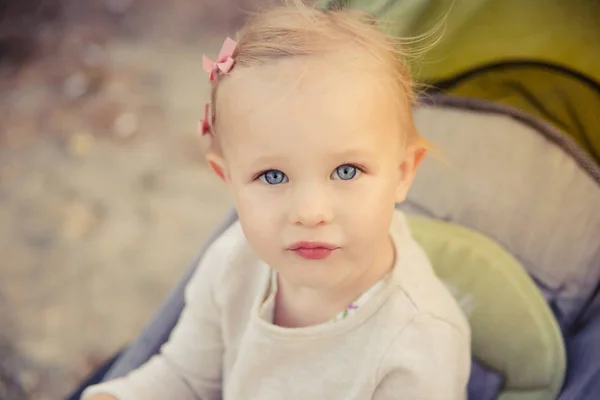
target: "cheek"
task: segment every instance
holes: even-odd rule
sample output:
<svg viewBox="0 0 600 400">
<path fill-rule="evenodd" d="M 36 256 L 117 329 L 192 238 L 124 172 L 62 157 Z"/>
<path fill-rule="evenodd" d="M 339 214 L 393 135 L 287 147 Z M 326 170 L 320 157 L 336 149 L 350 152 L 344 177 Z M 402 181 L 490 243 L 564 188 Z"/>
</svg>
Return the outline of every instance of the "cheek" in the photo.
<svg viewBox="0 0 600 400">
<path fill-rule="evenodd" d="M 253 249 L 261 255 L 267 250 L 279 233 L 280 224 L 278 220 L 280 213 L 276 211 L 278 206 L 278 200 L 266 191 L 252 184 L 248 185 L 246 184 L 238 185 L 234 182 L 232 182 L 231 188 L 234 201 L 244 233 Z"/>
<path fill-rule="evenodd" d="M 364 243 L 370 243 L 379 239 L 387 234 L 395 206 L 396 188 L 391 182 L 391 178 L 381 177 L 373 177 L 366 182 L 356 191 L 356 195 L 350 196 L 345 200 L 342 199 L 344 218 L 352 224 L 346 229 L 350 235 Z"/>
<path fill-rule="evenodd" d="M 271 258 L 270 255 L 274 249 L 274 238 L 277 237 L 275 228 L 269 218 L 265 218 L 263 212 L 238 206 L 238 213 L 241 226 L 245 236 L 249 244 L 255 253 L 263 260 L 269 262 Z"/>
<path fill-rule="evenodd" d="M 279 213 L 282 203 L 281 194 L 274 190 L 270 190 L 259 183 L 237 183 L 234 181 L 231 185 L 232 195 L 237 208 L 240 213 L 248 214 L 248 218 L 263 220 L 275 219 Z"/>
<path fill-rule="evenodd" d="M 352 194 L 347 197 L 352 199 L 354 208 L 358 211 L 367 213 L 371 213 L 382 208 L 388 208 L 394 204 L 394 200 L 397 187 L 397 181 L 389 174 L 383 174 L 379 175 L 366 177 L 361 182 L 356 182 L 356 186 L 352 188 Z"/>
</svg>

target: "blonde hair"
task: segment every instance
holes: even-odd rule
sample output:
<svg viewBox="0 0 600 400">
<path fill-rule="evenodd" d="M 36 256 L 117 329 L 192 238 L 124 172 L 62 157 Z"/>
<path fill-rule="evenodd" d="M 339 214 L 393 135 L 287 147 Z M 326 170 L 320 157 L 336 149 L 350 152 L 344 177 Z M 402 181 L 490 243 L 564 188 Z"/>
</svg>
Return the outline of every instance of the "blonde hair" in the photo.
<svg viewBox="0 0 600 400">
<path fill-rule="evenodd" d="M 376 19 L 366 12 L 341 7 L 325 10 L 314 8 L 304 4 L 299 0 L 288 0 L 285 5 L 273 7 L 251 16 L 238 35 L 238 43 L 233 55 L 235 65 L 230 73 L 234 74 L 236 69 L 264 65 L 285 58 L 308 56 L 324 56 L 351 46 L 365 54 L 366 58 L 375 62 L 380 70 L 377 73 L 390 80 L 391 99 L 397 103 L 399 117 L 406 132 L 405 142 L 410 143 L 420 142 L 427 145 L 415 128 L 412 113 L 412 107 L 417 101 L 412 77 L 406 61 L 406 55 L 398 42 L 378 27 Z M 227 77 L 219 72 L 219 76 L 213 84 L 211 92 L 211 126 L 216 127 L 217 118 L 216 99 L 220 82 Z"/>
</svg>

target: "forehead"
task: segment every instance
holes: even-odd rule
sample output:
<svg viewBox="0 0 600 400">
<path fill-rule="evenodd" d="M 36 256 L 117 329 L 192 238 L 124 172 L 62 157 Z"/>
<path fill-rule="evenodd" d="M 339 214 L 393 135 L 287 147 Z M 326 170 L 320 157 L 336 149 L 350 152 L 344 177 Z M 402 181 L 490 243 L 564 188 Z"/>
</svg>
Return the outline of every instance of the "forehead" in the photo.
<svg viewBox="0 0 600 400">
<path fill-rule="evenodd" d="M 384 78 L 355 60 L 328 58 L 307 57 L 281 60 L 269 65 L 238 69 L 221 85 L 217 99 L 218 131 L 225 151 L 230 147 L 249 149 L 258 146 L 272 146 L 294 143 L 296 148 L 302 143 L 311 142 L 312 148 L 338 146 L 364 147 L 393 146 L 400 134 L 397 115 L 390 100 L 390 90 L 386 90 Z"/>
</svg>

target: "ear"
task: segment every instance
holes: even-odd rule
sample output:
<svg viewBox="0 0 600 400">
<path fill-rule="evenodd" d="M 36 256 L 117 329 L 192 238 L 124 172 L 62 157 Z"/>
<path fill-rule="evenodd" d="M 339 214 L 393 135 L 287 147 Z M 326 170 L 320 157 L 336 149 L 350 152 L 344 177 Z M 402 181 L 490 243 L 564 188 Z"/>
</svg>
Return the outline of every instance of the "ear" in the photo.
<svg viewBox="0 0 600 400">
<path fill-rule="evenodd" d="M 406 151 L 404 159 L 400 165 L 400 179 L 397 190 L 396 199 L 397 204 L 405 201 L 410 188 L 414 180 L 417 170 L 427 153 L 427 148 L 422 145 L 416 145 L 414 146 L 410 146 Z"/>
<path fill-rule="evenodd" d="M 225 162 L 223 156 L 213 150 L 208 150 L 205 156 L 209 166 L 212 170 L 223 182 L 228 183 L 228 174 L 225 166 Z"/>
</svg>

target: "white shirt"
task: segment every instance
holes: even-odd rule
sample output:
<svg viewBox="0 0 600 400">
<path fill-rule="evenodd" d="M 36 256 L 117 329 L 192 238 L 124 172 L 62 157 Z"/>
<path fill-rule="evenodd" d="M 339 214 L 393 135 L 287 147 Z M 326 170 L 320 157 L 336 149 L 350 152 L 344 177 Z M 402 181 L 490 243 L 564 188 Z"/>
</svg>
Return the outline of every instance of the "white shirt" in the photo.
<svg viewBox="0 0 600 400">
<path fill-rule="evenodd" d="M 345 399 L 456 400 L 465 398 L 471 362 L 469 325 L 457 303 L 434 273 L 424 252 L 411 236 L 404 216 L 397 210 L 390 231 L 397 252 L 392 274 L 372 296 L 348 317 L 336 322 L 301 328 L 283 328 L 272 324 L 265 311 L 273 305 L 274 295 L 264 301 L 271 279 L 270 269 L 251 251 L 238 222 L 229 228 L 208 250 L 186 290 L 186 306 L 169 340 L 157 355 L 127 377 L 90 387 L 84 394 L 83 399 L 94 393 L 109 393 L 121 400 L 190 400 Z"/>
</svg>

